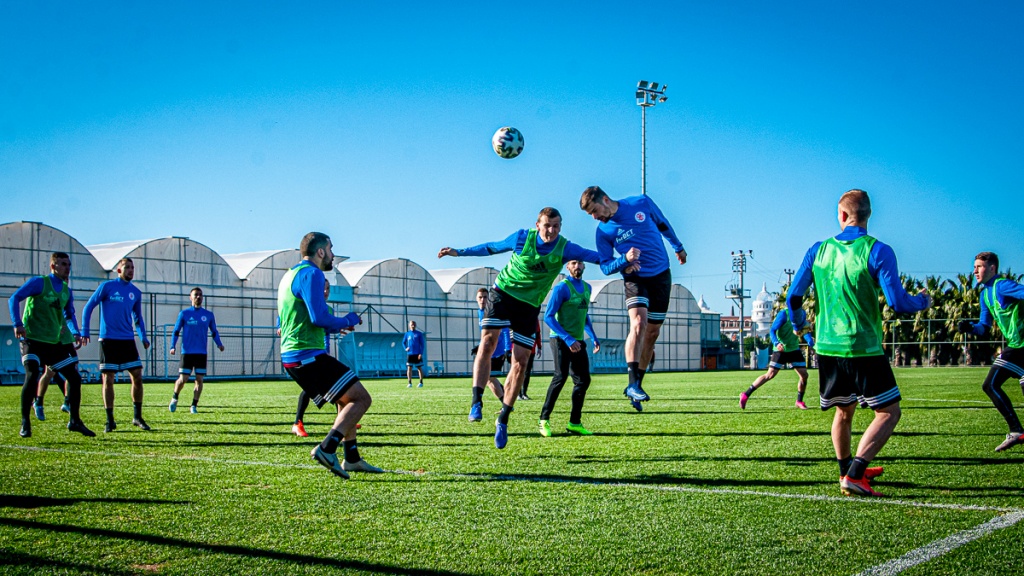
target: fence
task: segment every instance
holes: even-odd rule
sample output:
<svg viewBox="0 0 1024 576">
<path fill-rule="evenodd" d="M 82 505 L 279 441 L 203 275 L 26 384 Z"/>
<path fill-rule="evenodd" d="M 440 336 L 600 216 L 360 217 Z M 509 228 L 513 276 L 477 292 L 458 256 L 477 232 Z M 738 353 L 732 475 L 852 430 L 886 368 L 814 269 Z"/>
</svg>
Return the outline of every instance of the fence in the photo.
<svg viewBox="0 0 1024 576">
<path fill-rule="evenodd" d="M 974 366 L 991 364 L 994 358 L 1007 345 L 1001 337 L 994 337 L 991 330 L 986 337 L 965 336 L 949 329 L 956 324 L 946 319 L 903 320 L 905 319 L 884 321 L 886 355 L 895 366 Z M 976 322 L 978 319 L 967 319 Z"/>
</svg>

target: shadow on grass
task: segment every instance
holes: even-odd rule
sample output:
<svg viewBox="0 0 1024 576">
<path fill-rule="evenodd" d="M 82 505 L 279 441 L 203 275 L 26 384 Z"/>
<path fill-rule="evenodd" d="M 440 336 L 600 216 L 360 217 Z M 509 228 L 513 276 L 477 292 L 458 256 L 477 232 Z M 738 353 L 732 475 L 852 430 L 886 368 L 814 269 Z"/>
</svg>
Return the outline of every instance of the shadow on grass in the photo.
<svg viewBox="0 0 1024 576">
<path fill-rule="evenodd" d="M 54 573 L 60 573 L 77 572 L 85 574 L 102 574 L 114 576 L 135 576 L 139 572 L 131 570 L 112 569 L 90 564 L 76 563 L 50 559 L 45 557 L 26 554 L 0 549 L 0 566 L 17 566 L 30 567 L 34 570 L 45 568 L 54 569 Z"/>
<path fill-rule="evenodd" d="M 27 495 L 0 494 L 0 507 L 32 509 L 47 507 L 67 506 L 82 502 L 116 503 L 121 504 L 187 504 L 189 503 L 169 500 L 150 500 L 127 498 L 55 498 Z"/>
<path fill-rule="evenodd" d="M 171 537 L 114 530 L 63 525 L 9 518 L 0 518 L 0 525 L 24 529 L 42 530 L 55 533 L 75 534 L 128 541 L 153 545 L 175 547 L 190 551 L 200 550 L 205 552 L 287 562 L 303 565 L 323 566 L 341 569 L 357 570 L 374 573 L 396 574 L 457 575 L 462 573 L 436 570 L 412 569 L 395 566 L 351 560 L 343 560 L 235 545 L 214 544 Z"/>
<path fill-rule="evenodd" d="M 703 478 L 659 474 L 628 477 L 608 478 L 545 474 L 518 475 L 514 474 L 473 474 L 462 477 L 488 482 L 497 481 L 581 484 L 600 485 L 626 485 L 683 486 L 701 488 L 719 488 L 723 487 L 743 489 L 761 489 L 785 487 L 807 487 L 833 484 L 835 480 L 782 480 Z"/>
</svg>

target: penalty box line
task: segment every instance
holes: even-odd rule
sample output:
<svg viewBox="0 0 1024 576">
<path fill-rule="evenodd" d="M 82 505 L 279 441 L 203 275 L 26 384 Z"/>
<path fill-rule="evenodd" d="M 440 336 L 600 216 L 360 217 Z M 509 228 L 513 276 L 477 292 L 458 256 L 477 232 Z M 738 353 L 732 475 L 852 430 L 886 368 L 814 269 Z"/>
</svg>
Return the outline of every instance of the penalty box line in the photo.
<svg viewBox="0 0 1024 576">
<path fill-rule="evenodd" d="M 841 497 L 824 495 L 768 492 L 766 491 L 657 485 L 614 481 L 556 478 L 538 476 L 452 473 L 438 473 L 425 471 L 385 470 L 389 473 L 416 476 L 451 477 L 469 479 L 561 484 L 576 484 L 698 494 L 748 496 L 867 505 L 881 505 L 964 511 L 973 511 L 1024 514 L 1024 509 L 1019 508 L 918 502 L 884 498 Z M 321 465 L 240 460 L 228 460 L 205 456 L 140 454 L 12 445 L 0 445 L 0 449 L 6 449 L 118 458 L 163 459 L 181 461 L 195 461 L 229 465 L 308 469 L 320 469 Z"/>
</svg>

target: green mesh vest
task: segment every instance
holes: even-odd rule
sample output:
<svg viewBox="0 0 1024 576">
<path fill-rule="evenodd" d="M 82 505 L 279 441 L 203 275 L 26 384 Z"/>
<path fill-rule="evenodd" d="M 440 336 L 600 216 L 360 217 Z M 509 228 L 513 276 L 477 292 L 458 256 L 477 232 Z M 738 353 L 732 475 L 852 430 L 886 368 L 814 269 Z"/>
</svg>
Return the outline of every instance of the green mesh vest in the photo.
<svg viewBox="0 0 1024 576">
<path fill-rule="evenodd" d="M 1007 346 L 1011 348 L 1024 348 L 1024 325 L 1019 313 L 1019 302 L 1015 302 L 1004 309 L 1000 304 L 995 296 L 998 283 L 1006 280 L 1001 278 L 995 281 L 990 289 L 984 291 L 983 296 L 989 310 L 994 317 L 1007 342 Z"/>
<path fill-rule="evenodd" d="M 521 254 L 513 254 L 511 260 L 499 273 L 495 282 L 498 288 L 516 299 L 539 308 L 550 290 L 554 280 L 561 270 L 564 249 L 567 240 L 559 235 L 556 245 L 548 255 L 540 256 L 537 252 L 537 229 L 529 229 Z"/>
<path fill-rule="evenodd" d="M 60 343 L 61 328 L 65 325 L 63 311 L 70 298 L 70 293 L 67 283 L 62 282 L 61 292 L 54 291 L 50 276 L 43 276 L 43 289 L 40 294 L 29 297 L 22 317 L 27 339 L 52 344 Z"/>
<path fill-rule="evenodd" d="M 59 343 L 63 345 L 74 344 L 75 340 L 74 336 L 66 325 L 63 325 L 59 335 Z"/>
<path fill-rule="evenodd" d="M 570 291 L 570 298 L 564 301 L 555 315 L 556 320 L 568 334 L 578 341 L 585 341 L 585 323 L 589 307 L 591 292 L 591 287 L 584 281 L 584 293 L 577 292 L 575 288 L 569 279 L 562 280 L 568 287 Z M 555 331 L 550 331 L 550 337 L 556 337 Z"/>
<path fill-rule="evenodd" d="M 279 285 L 278 296 L 278 310 L 280 318 L 281 342 L 281 353 L 304 350 L 323 349 L 325 340 L 325 329 L 312 324 L 306 304 L 292 293 L 292 284 L 299 270 L 313 266 L 306 262 L 301 265 L 286 272 Z"/>
<path fill-rule="evenodd" d="M 783 352 L 791 352 L 799 350 L 800 346 L 798 337 L 793 333 L 793 326 L 787 314 L 786 320 L 782 324 L 776 333 L 776 337 L 783 346 Z"/>
<path fill-rule="evenodd" d="M 876 280 L 871 277 L 868 267 L 868 258 L 876 239 L 866 235 L 851 241 L 841 241 L 831 238 L 821 243 L 813 265 L 813 274 L 819 309 L 816 321 L 816 349 L 819 354 L 840 357 L 862 357 L 884 355 L 881 312 L 878 300 L 880 288 Z"/>
</svg>

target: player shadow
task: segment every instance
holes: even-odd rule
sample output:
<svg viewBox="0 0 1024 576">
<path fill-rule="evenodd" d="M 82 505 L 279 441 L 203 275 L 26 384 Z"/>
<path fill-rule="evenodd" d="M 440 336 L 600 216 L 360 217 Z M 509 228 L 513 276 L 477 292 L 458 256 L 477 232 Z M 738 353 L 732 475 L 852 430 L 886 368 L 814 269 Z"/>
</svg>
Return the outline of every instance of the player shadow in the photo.
<svg viewBox="0 0 1024 576">
<path fill-rule="evenodd" d="M 629 476 L 606 478 L 587 476 L 577 476 L 554 474 L 478 474 L 470 478 L 481 481 L 514 481 L 589 484 L 595 485 L 618 484 L 628 484 L 712 488 L 757 488 L 810 487 L 834 484 L 833 480 L 774 480 L 727 478 L 703 478 L 661 474 Z"/>
<path fill-rule="evenodd" d="M 135 576 L 139 572 L 132 570 L 122 570 L 103 567 L 96 565 L 74 562 L 70 562 L 65 559 L 55 560 L 41 556 L 26 554 L 5 550 L 0 557 L 0 567 L 7 566 L 30 567 L 34 570 L 48 569 L 53 573 L 69 573 L 96 574 L 115 576 Z"/>
<path fill-rule="evenodd" d="M 290 562 L 299 565 L 321 566 L 329 568 L 362 571 L 372 573 L 408 575 L 414 574 L 459 576 L 464 573 L 440 570 L 404 568 L 399 566 L 351 560 L 344 560 L 287 552 L 283 552 L 240 545 L 214 544 L 171 537 L 99 528 L 91 528 L 10 518 L 0 518 L 0 526 L 25 529 L 41 530 L 54 533 L 75 534 L 154 545 L 180 548 L 191 554 L 197 551 L 213 554 L 221 554 L 276 561 Z"/>
<path fill-rule="evenodd" d="M 47 507 L 68 506 L 83 502 L 111 503 L 124 504 L 190 504 L 185 501 L 161 500 L 151 500 L 128 498 L 56 498 L 28 495 L 0 494 L 0 508 L 11 508 L 34 509 Z"/>
</svg>

